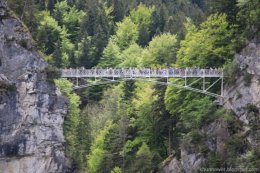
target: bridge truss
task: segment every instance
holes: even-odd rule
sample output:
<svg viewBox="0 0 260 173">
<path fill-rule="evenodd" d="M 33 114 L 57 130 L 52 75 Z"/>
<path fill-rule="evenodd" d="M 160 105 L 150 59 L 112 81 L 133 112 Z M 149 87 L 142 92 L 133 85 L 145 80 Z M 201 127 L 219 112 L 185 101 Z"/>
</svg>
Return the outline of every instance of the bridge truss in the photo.
<svg viewBox="0 0 260 173">
<path fill-rule="evenodd" d="M 179 69 L 175 68 L 159 69 L 151 69 L 147 68 L 141 69 L 134 68 L 124 69 L 114 69 L 110 68 L 104 69 L 96 69 L 98 68 L 88 69 L 81 68 L 77 69 L 61 69 L 61 77 L 73 79 L 75 83 L 74 89 L 77 89 L 118 82 L 123 81 L 133 80 L 147 82 L 176 87 L 180 89 L 183 89 L 205 94 L 214 97 L 218 98 L 222 98 L 223 94 L 224 78 L 222 69 L 205 69 L 193 68 Z M 218 93 L 209 90 L 218 85 L 220 89 Z M 174 78 L 174 81 L 170 80 L 170 79 Z"/>
</svg>

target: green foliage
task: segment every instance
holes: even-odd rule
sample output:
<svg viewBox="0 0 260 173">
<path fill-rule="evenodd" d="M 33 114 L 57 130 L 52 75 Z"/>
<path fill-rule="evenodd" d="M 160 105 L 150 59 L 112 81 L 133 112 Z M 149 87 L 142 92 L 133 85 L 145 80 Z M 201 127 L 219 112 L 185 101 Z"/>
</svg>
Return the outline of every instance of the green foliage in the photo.
<svg viewBox="0 0 260 173">
<path fill-rule="evenodd" d="M 57 21 L 52 17 L 51 17 L 49 12 L 47 11 L 41 11 L 37 16 L 38 21 L 40 21 L 38 28 L 37 40 L 39 41 L 43 51 L 48 55 L 51 54 L 54 50 L 54 46 L 55 42 L 59 39 L 62 28 L 59 26 Z"/>
<path fill-rule="evenodd" d="M 66 141 L 68 145 L 67 152 L 70 157 L 77 163 L 78 167 L 83 169 L 85 164 L 86 152 L 88 152 L 90 145 L 89 143 L 90 139 L 90 134 L 88 134 L 89 122 L 89 121 L 88 117 L 84 116 L 85 115 L 80 116 L 80 110 L 79 106 L 81 103 L 80 98 L 77 94 L 73 93 L 73 84 L 67 80 L 65 79 L 56 79 L 55 82 L 56 86 L 58 86 L 62 92 L 67 98 L 69 101 L 68 113 L 64 121 L 64 133 Z M 84 130 L 86 131 L 81 131 Z"/>
<path fill-rule="evenodd" d="M 202 138 L 203 139 L 200 133 L 196 130 L 193 130 L 191 131 L 183 136 L 183 137 L 181 141 L 181 143 L 182 147 L 183 147 L 188 150 L 191 146 L 191 144 L 194 144 L 198 146 L 199 148 L 199 144 L 203 143 L 202 142 Z"/>
<path fill-rule="evenodd" d="M 208 163 L 207 161 L 206 167 L 219 168 L 221 167 L 223 162 L 222 163 L 221 157 L 218 153 L 212 152 L 210 152 L 207 156 L 209 159 Z"/>
<path fill-rule="evenodd" d="M 145 51 L 144 50 L 143 57 L 143 63 L 142 61 L 143 66 L 147 67 L 166 66 L 166 67 L 172 65 L 176 60 L 175 53 L 176 55 L 176 44 L 177 42 L 176 35 L 173 35 L 168 33 L 164 33 L 164 34 L 154 37 Z"/>
<path fill-rule="evenodd" d="M 103 159 L 106 152 L 104 149 L 105 147 L 105 140 L 106 136 L 109 132 L 109 131 L 113 126 L 112 122 L 108 121 L 106 124 L 106 125 L 103 130 L 100 131 L 95 138 L 91 146 L 90 153 L 88 157 L 87 165 L 89 173 L 97 173 L 100 168 L 102 165 Z"/>
<path fill-rule="evenodd" d="M 104 49 L 103 54 L 103 55 L 99 64 L 99 66 L 104 68 L 109 67 L 115 67 L 122 61 L 121 58 L 120 48 L 118 46 L 113 40 L 110 40 L 106 48 Z"/>
<path fill-rule="evenodd" d="M 259 114 L 259 109 L 257 108 L 258 107 L 252 104 L 248 104 L 247 107 L 248 112 L 252 112 L 257 114 L 258 112 Z"/>
<path fill-rule="evenodd" d="M 79 10 L 77 10 L 75 6 L 72 6 L 72 7 L 68 5 L 67 1 L 61 1 L 57 3 L 56 2 L 53 15 L 56 20 L 58 21 L 60 26 L 61 26 L 65 25 L 68 29 L 68 33 L 70 33 L 70 36 L 69 36 L 72 40 L 76 40 L 76 37 L 79 31 L 80 24 L 82 21 L 85 15 L 85 14 L 83 11 Z"/>
<path fill-rule="evenodd" d="M 238 0 L 237 5 L 239 9 L 238 15 L 238 23 L 240 27 L 239 29 L 244 29 L 242 35 L 245 35 L 243 36 L 250 39 L 256 35 L 259 36 L 259 28 L 260 24 L 259 21 L 260 11 L 259 7 L 260 3 L 258 0 Z"/>
<path fill-rule="evenodd" d="M 133 100 L 134 106 L 135 104 L 135 109 L 138 111 L 137 114 L 136 118 L 132 118 L 131 121 L 131 126 L 135 127 L 139 129 L 139 136 L 133 141 L 138 144 L 144 142 L 148 142 L 149 138 L 150 140 L 152 135 L 153 135 L 153 131 L 152 126 L 153 128 L 155 121 L 154 123 L 153 118 L 154 117 L 150 116 L 152 111 L 152 104 L 154 100 L 155 102 L 156 97 L 154 96 L 153 95 L 154 90 L 147 84 L 143 84 L 139 83 L 136 90 L 136 99 Z M 138 143 L 136 142 L 139 141 Z M 145 91 L 144 89 L 145 87 Z"/>
<path fill-rule="evenodd" d="M 193 101 L 189 103 L 191 104 L 185 105 L 187 106 L 186 109 L 181 110 L 180 112 L 182 115 L 180 119 L 184 121 L 187 128 L 196 128 L 200 127 L 210 120 L 215 119 L 214 110 L 215 112 L 214 107 L 211 100 L 210 101 L 209 97 L 205 97 L 197 100 L 191 100 Z"/>
<path fill-rule="evenodd" d="M 35 16 L 39 11 L 39 4 L 33 0 L 26 0 L 28 1 L 20 0 L 9 0 L 4 2 L 7 2 L 9 8 L 11 8 L 16 14 L 15 16 L 22 20 L 31 31 L 32 32 L 34 33 L 35 32 L 35 28 L 37 25 L 37 20 Z"/>
<path fill-rule="evenodd" d="M 55 85 L 56 84 L 68 99 L 69 101 L 68 115 L 66 116 L 64 124 L 64 132 L 65 138 L 68 144 L 68 153 L 71 157 L 75 159 L 77 155 L 78 137 L 78 129 L 80 122 L 80 111 L 79 107 L 80 103 L 80 97 L 71 91 L 73 91 L 72 86 L 74 85 L 66 79 L 58 79 L 56 80 L 55 81 Z"/>
<path fill-rule="evenodd" d="M 244 152 L 247 147 L 247 146 L 244 140 L 243 141 L 243 136 L 240 134 L 235 134 L 231 136 L 227 142 L 227 148 L 229 149 L 230 155 L 231 153 L 234 157 L 235 156 Z"/>
<path fill-rule="evenodd" d="M 150 33 L 149 29 L 152 22 L 151 20 L 151 16 L 154 10 L 154 7 L 149 8 L 141 4 L 135 9 L 131 11 L 129 16 L 125 18 L 122 22 L 117 22 L 117 30 L 115 35 L 111 37 L 108 44 L 103 53 L 99 66 L 106 67 L 112 67 L 116 66 L 125 67 L 136 67 L 139 65 L 142 58 L 142 48 L 135 43 L 138 43 L 143 46 L 149 42 L 150 38 Z"/>
<path fill-rule="evenodd" d="M 16 89 L 17 89 L 15 84 L 8 84 L 2 81 L 0 81 L 0 89 L 1 91 L 5 90 L 9 91 L 13 92 L 11 91 L 16 91 Z"/>
<path fill-rule="evenodd" d="M 208 0 L 186 0 L 166 1 L 143 0 L 139 1 L 107 0 L 79 0 L 71 1 L 61 0 L 35 1 L 7 0 L 11 7 L 29 27 L 37 41 L 40 48 L 46 54 L 45 59 L 56 68 L 79 67 L 91 68 L 95 66 L 104 68 L 155 67 L 159 68 L 170 67 L 222 67 L 225 63 L 225 83 L 234 83 L 239 70 L 232 60 L 235 47 L 238 51 L 246 40 L 255 37 L 259 30 L 259 1 L 255 0 Z M 201 94 L 181 90 L 171 87 L 165 87 L 130 81 L 115 86 L 109 85 L 105 87 L 100 86 L 77 91 L 83 101 L 73 92 L 71 83 L 63 78 L 55 81 L 69 101 L 69 111 L 66 117 L 64 126 L 65 138 L 68 144 L 68 155 L 72 157 L 77 168 L 83 172 L 118 172 L 158 172 L 157 168 L 160 162 L 173 152 L 176 157 L 180 157 L 180 146 L 184 145 L 188 148 L 195 144 L 197 151 L 203 153 L 209 160 L 208 167 L 218 167 L 230 165 L 244 159 L 238 157 L 240 153 L 245 154 L 244 163 L 257 168 L 258 152 L 243 143 L 244 147 L 239 143 L 244 142 L 237 132 L 241 130 L 241 124 L 233 115 L 212 103 L 212 99 Z M 203 141 L 200 129 L 218 118 L 223 118 L 227 123 L 231 136 L 225 147 L 227 153 L 226 157 L 209 150 Z M 47 69 L 47 77 L 52 80 L 58 77 L 55 69 Z M 248 104 L 247 111 L 259 114 L 258 110 Z M 26 40 L 17 43 L 27 48 Z M 257 130 L 257 121 L 251 124 Z M 200 84 L 195 84 L 194 87 L 201 88 Z M 79 104 L 84 111 L 80 113 Z M 182 86 L 183 82 L 177 81 Z M 246 76 L 249 82 L 250 76 Z"/>
<path fill-rule="evenodd" d="M 135 43 L 138 39 L 138 27 L 130 18 L 126 18 L 121 22 L 117 23 L 117 29 L 118 27 L 116 34 L 114 38 L 115 43 L 119 46 L 120 50 L 124 50 L 130 46 L 131 44 Z"/>
<path fill-rule="evenodd" d="M 220 14 L 215 14 L 208 17 L 207 21 L 202 23 L 199 28 L 195 27 L 189 20 L 186 24 L 187 33 L 184 40 L 180 42 L 181 46 L 178 51 L 177 56 L 177 65 L 181 67 L 207 67 L 205 66 L 212 67 L 221 67 L 225 62 L 233 57 L 234 53 L 234 47 L 232 43 L 232 31 L 226 19 L 226 15 Z"/>
<path fill-rule="evenodd" d="M 66 95 L 64 96 L 68 96 L 72 93 L 73 89 L 73 83 L 72 83 L 65 79 L 59 79 L 55 80 L 55 82 L 56 86 L 60 88 L 60 90 Z"/>
<path fill-rule="evenodd" d="M 193 94 L 189 93 L 186 92 L 188 91 L 183 91 L 177 88 L 168 86 L 165 93 L 165 104 L 166 108 L 172 115 L 176 115 L 180 113 L 183 109 L 181 108 L 182 106 L 184 107 L 188 105 L 188 103 L 187 102 L 191 101 L 191 100 L 196 98 Z M 184 103 L 183 104 L 182 100 L 188 101 Z M 183 82 L 179 82 L 178 84 L 183 84 Z M 174 82 L 173 80 L 172 82 Z"/>
<path fill-rule="evenodd" d="M 140 67 L 141 65 L 143 50 L 140 46 L 136 44 L 131 44 L 133 45 L 130 45 L 127 49 L 122 52 L 121 56 L 122 61 L 119 65 L 119 67 L 127 67 L 125 68 L 134 67 Z"/>
<path fill-rule="evenodd" d="M 237 5 L 237 6 L 241 8 L 247 5 L 250 1 L 251 0 L 238 0 Z"/>
<path fill-rule="evenodd" d="M 134 172 L 143 173 L 147 173 L 151 172 L 152 164 L 152 154 L 148 146 L 146 145 L 148 144 L 143 143 L 139 148 L 136 154 L 135 166 L 135 170 L 137 170 Z"/>
<path fill-rule="evenodd" d="M 111 88 L 105 91 L 103 98 L 105 98 L 98 103 L 94 102 L 90 103 L 84 108 L 83 115 L 89 117 L 90 126 L 89 126 L 91 138 L 90 140 L 94 141 L 100 132 L 105 126 L 107 121 L 112 121 L 112 120 L 116 121 L 109 131 L 104 141 L 104 146 L 103 150 L 106 153 L 102 157 L 102 164 L 98 168 L 98 172 L 109 172 L 116 166 L 121 165 L 121 155 L 119 154 L 121 149 L 123 140 L 125 136 L 123 135 L 125 130 L 127 121 L 122 113 L 122 119 L 118 118 L 120 110 L 118 103 L 119 98 L 121 94 L 120 87 L 114 87 L 116 88 Z M 93 148 L 92 147 L 88 153 L 91 153 Z"/>
<path fill-rule="evenodd" d="M 223 13 L 227 14 L 227 20 L 228 20 L 230 24 L 234 24 L 235 26 L 235 35 L 233 35 L 233 37 L 235 41 L 235 46 L 237 51 L 240 51 L 246 44 L 247 40 L 250 40 L 254 38 L 259 35 L 259 28 L 260 24 L 258 19 L 260 15 L 260 11 L 258 7 L 259 7 L 260 3 L 258 0 L 232 0 L 228 1 L 222 0 L 214 1 L 216 0 L 208 0 L 207 3 L 212 14 L 213 13 Z"/>
<path fill-rule="evenodd" d="M 79 170 L 85 170 L 86 168 L 87 157 L 86 157 L 89 153 L 91 145 L 91 117 L 83 111 L 82 110 L 80 117 L 80 122 L 78 128 L 78 141 L 77 152 L 76 163 Z"/>
<path fill-rule="evenodd" d="M 210 6 L 210 10 L 212 13 L 216 13 L 220 12 L 221 13 L 225 13 L 227 15 L 227 19 L 229 23 L 234 24 L 236 21 L 236 16 L 238 11 L 237 4 L 237 0 L 230 0 L 228 1 L 224 0 L 208 0 L 209 6 Z"/>
<path fill-rule="evenodd" d="M 122 173 L 122 172 L 121 168 L 117 167 L 116 167 L 110 172 L 113 173 Z"/>
<path fill-rule="evenodd" d="M 123 153 L 126 156 L 128 156 L 133 159 L 128 166 L 131 168 L 136 167 L 135 164 L 139 164 L 134 161 L 136 156 L 135 156 L 143 143 L 149 144 L 149 148 L 151 149 L 152 154 L 151 159 L 154 164 L 147 170 L 156 170 L 158 164 L 162 161 L 162 157 L 165 157 L 165 153 L 168 152 L 164 145 L 169 141 L 164 141 L 165 134 L 163 134 L 166 128 L 167 132 L 166 135 L 168 135 L 168 124 L 167 113 L 163 111 L 163 106 L 159 105 L 164 102 L 162 101 L 161 94 L 153 92 L 157 91 L 147 84 L 141 83 L 136 83 L 137 88 L 135 90 L 135 96 L 132 101 L 133 107 L 134 112 L 130 119 L 130 129 L 135 129 L 136 131 L 135 137 L 128 140 L 127 141 L 124 146 Z M 137 170 L 130 170 L 135 172 L 142 171 L 146 171 L 138 168 Z"/>
<path fill-rule="evenodd" d="M 138 7 L 130 12 L 130 17 L 133 22 L 138 25 L 138 34 L 139 32 L 138 39 L 138 43 L 142 46 L 144 46 L 149 42 L 150 38 L 150 29 L 152 22 L 152 14 L 155 10 L 155 7 L 146 7 L 145 5 L 141 4 Z"/>
<path fill-rule="evenodd" d="M 242 167 L 251 169 L 254 168 L 252 169 L 257 168 L 255 169 L 259 168 L 260 164 L 260 150 L 256 148 L 254 149 L 253 149 L 247 152 L 241 160 L 242 160 L 241 163 L 242 163 Z"/>
<path fill-rule="evenodd" d="M 189 93 L 186 94 L 186 93 L 182 91 L 178 91 L 177 89 L 170 87 L 168 87 L 165 94 L 165 99 L 166 109 L 172 113 L 174 115 L 179 114 L 185 128 L 190 129 L 195 128 L 195 129 L 200 127 L 207 122 L 217 117 L 214 114 L 215 109 L 209 97 L 207 97 L 199 98 L 198 96 L 194 97 L 194 95 Z"/>
<path fill-rule="evenodd" d="M 69 55 L 71 55 L 74 48 L 74 44 L 70 41 L 68 31 L 65 26 L 61 27 L 56 20 L 52 17 L 48 11 L 43 11 L 38 14 L 37 19 L 41 21 L 40 22 L 38 28 L 37 40 L 40 41 L 41 45 L 40 45 L 42 49 L 43 49 L 45 54 L 49 55 L 53 55 L 53 64 L 58 67 L 68 67 L 69 65 Z"/>
<path fill-rule="evenodd" d="M 61 77 L 61 73 L 59 69 L 55 67 L 51 66 L 49 66 L 45 69 L 46 75 L 47 73 L 47 78 L 50 82 L 54 82 L 54 79 L 57 79 Z"/>
<path fill-rule="evenodd" d="M 95 63 L 96 65 L 95 54 L 96 52 L 95 47 L 93 47 L 91 43 L 92 41 L 92 37 L 84 37 L 78 44 L 78 49 L 75 53 L 76 60 L 75 58 L 76 64 L 79 64 L 85 67 L 86 68 L 91 68 Z"/>
<path fill-rule="evenodd" d="M 139 25 L 144 25 L 149 28 L 150 25 L 152 21 L 151 20 L 151 16 L 154 11 L 155 11 L 155 7 L 154 6 L 150 7 L 148 7 L 142 4 L 141 3 L 138 7 L 130 12 L 130 17 L 133 22 Z"/>
<path fill-rule="evenodd" d="M 223 68 L 224 72 L 225 78 L 225 83 L 229 84 L 233 84 L 236 80 L 236 76 L 239 75 L 239 69 L 237 64 L 234 60 L 230 62 L 227 62 L 224 66 L 224 70 Z"/>
</svg>

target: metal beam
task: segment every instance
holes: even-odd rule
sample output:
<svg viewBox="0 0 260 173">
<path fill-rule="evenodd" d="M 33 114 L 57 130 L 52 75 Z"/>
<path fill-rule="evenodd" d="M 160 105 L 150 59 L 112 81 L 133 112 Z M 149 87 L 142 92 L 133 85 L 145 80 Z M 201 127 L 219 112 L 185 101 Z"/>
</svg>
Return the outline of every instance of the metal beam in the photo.
<svg viewBox="0 0 260 173">
<path fill-rule="evenodd" d="M 184 89 L 200 93 L 219 98 L 224 97 L 224 75 L 222 69 L 200 69 L 196 68 L 196 69 L 192 68 L 180 69 L 175 68 L 155 69 L 146 68 L 144 69 L 131 68 L 127 69 L 114 69 L 110 68 L 104 69 L 96 69 L 98 68 L 90 69 L 86 69 L 82 68 L 80 69 L 61 69 L 63 79 L 64 78 L 76 78 L 76 85 L 73 89 L 79 89 L 98 85 L 102 85 L 116 82 L 132 80 L 148 82 L 160 84 L 162 85 L 173 86 L 180 89 Z M 207 91 L 214 86 L 221 79 L 221 88 L 220 95 L 218 94 Z M 79 86 L 79 79 L 81 78 L 88 82 L 86 79 L 94 79 L 96 82 Z M 206 78 L 219 78 L 212 84 L 206 89 Z M 179 85 L 175 82 L 170 82 L 169 79 L 172 78 L 177 78 L 177 81 L 184 78 L 184 85 Z M 192 85 L 199 82 L 201 79 L 202 81 L 203 89 L 193 88 Z M 199 78 L 189 84 L 187 83 L 188 78 Z M 150 80 L 153 79 L 165 78 L 167 82 L 162 82 L 155 80 Z M 102 81 L 98 81 L 99 78 Z"/>
</svg>

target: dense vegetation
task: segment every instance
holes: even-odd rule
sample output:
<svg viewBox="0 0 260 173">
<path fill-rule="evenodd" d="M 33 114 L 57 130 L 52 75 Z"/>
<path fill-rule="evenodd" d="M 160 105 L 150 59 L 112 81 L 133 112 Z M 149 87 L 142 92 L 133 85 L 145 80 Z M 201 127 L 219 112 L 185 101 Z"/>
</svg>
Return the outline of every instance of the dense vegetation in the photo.
<svg viewBox="0 0 260 173">
<path fill-rule="evenodd" d="M 159 68 L 172 66 L 181 67 L 222 67 L 231 64 L 234 53 L 257 34 L 259 27 L 260 1 L 255 0 L 134 0 L 44 0 L 8 0 L 9 5 L 26 24 L 37 42 L 38 46 L 45 55 L 45 59 L 54 67 L 82 67 L 91 68 L 96 66 L 101 67 L 155 67 Z M 243 159 L 244 166 L 257 166 L 257 151 L 248 149 L 244 146 L 237 146 L 234 141 L 238 143 L 241 138 L 236 134 L 236 130 L 240 126 L 231 114 L 213 104 L 213 99 L 199 94 L 163 86 L 131 81 L 118 84 L 86 89 L 73 93 L 71 81 L 60 80 L 54 80 L 70 101 L 69 113 L 66 118 L 64 127 L 68 148 L 67 153 L 74 161 L 76 168 L 82 172 L 98 173 L 143 172 L 154 172 L 160 169 L 160 165 L 170 154 L 180 158 L 180 147 L 187 147 L 194 143 L 196 151 L 204 154 L 209 160 L 207 164 L 213 166 L 234 166 L 237 162 L 237 153 L 247 151 L 248 156 Z M 226 145 L 227 153 L 227 158 L 222 157 L 211 151 L 203 144 L 199 129 L 204 125 L 219 118 L 226 120 L 234 131 L 231 141 Z"/>
</svg>

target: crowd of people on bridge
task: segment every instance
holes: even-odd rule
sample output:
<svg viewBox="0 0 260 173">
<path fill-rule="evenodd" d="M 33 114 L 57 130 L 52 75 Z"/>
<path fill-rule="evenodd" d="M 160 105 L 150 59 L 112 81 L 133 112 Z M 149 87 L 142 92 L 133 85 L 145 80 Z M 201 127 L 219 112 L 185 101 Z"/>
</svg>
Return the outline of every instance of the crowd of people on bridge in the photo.
<svg viewBox="0 0 260 173">
<path fill-rule="evenodd" d="M 186 77 L 184 76 L 190 77 L 195 76 L 193 77 L 210 76 L 222 76 L 222 69 L 218 68 L 208 68 L 204 69 L 196 68 L 171 68 L 155 69 L 145 68 L 141 69 L 135 68 L 127 68 L 129 69 L 122 68 L 112 69 L 114 68 L 100 69 L 98 68 L 86 69 L 83 67 L 75 69 L 70 68 L 62 70 L 62 76 L 67 77 L 120 77 L 179 77 Z"/>
</svg>

